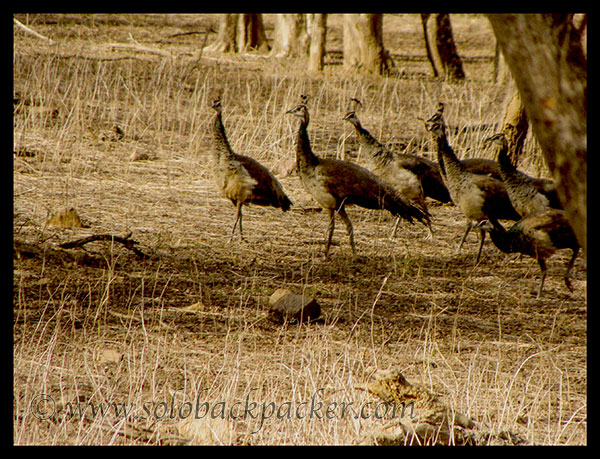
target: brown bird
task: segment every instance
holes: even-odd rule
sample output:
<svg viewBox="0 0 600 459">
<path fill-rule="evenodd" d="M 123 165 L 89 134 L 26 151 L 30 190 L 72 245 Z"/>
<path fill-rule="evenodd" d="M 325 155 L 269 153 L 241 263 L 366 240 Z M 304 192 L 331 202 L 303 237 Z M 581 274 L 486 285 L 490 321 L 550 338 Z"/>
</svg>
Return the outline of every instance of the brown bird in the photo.
<svg viewBox="0 0 600 459">
<path fill-rule="evenodd" d="M 354 110 L 350 110 L 343 119 L 349 122 L 355 127 L 360 146 L 365 152 L 371 168 L 377 175 L 381 175 L 384 179 L 388 175 L 394 177 L 394 170 L 398 167 L 410 172 L 419 179 L 424 196 L 445 203 L 451 202 L 450 196 L 441 176 L 438 165 L 434 162 L 417 155 L 392 153 L 373 137 L 361 124 Z M 352 98 L 351 102 L 360 103 L 357 99 Z M 387 180 L 393 184 L 393 177 Z"/>
<path fill-rule="evenodd" d="M 558 249 L 572 249 L 572 255 L 566 266 L 564 277 L 564 282 L 569 291 L 573 291 L 569 277 L 570 272 L 578 255 L 580 246 L 568 221 L 565 212 L 560 210 L 552 209 L 531 214 L 516 223 L 507 231 L 498 221 L 484 220 L 478 223 L 479 228 L 488 231 L 495 246 L 504 253 L 521 253 L 536 259 L 541 269 L 541 277 L 537 295 L 538 300 L 541 296 L 545 278 L 547 273 L 546 260 L 552 256 Z"/>
<path fill-rule="evenodd" d="M 280 183 L 269 170 L 253 158 L 235 153 L 232 149 L 228 141 L 222 119 L 222 105 L 219 98 L 212 103 L 212 107 L 216 112 L 212 128 L 213 137 L 212 154 L 214 163 L 213 168 L 214 179 L 221 194 L 236 206 L 236 217 L 229 241 L 233 239 L 236 227 L 239 221 L 239 228 L 240 238 L 244 241 L 242 226 L 242 205 L 252 204 L 280 208 L 285 212 L 293 204 L 284 192 Z"/>
<path fill-rule="evenodd" d="M 555 184 L 551 180 L 534 178 L 518 170 L 512 163 L 508 155 L 508 141 L 504 133 L 498 133 L 484 140 L 484 145 L 488 145 L 495 144 L 499 145 L 498 158 L 498 163 L 501 177 L 506 187 L 511 202 L 519 214 L 524 217 L 532 213 L 540 212 L 551 208 L 562 209 L 562 206 L 558 198 Z"/>
<path fill-rule="evenodd" d="M 326 257 L 329 251 L 335 226 L 335 214 L 336 210 L 345 223 L 353 255 L 356 255 L 352 224 L 345 210 L 345 206 L 354 204 L 369 209 L 386 209 L 395 216 L 399 216 L 411 222 L 415 219 L 425 225 L 429 224 L 429 214 L 424 210 L 412 204 L 402 197 L 395 188 L 368 170 L 356 164 L 346 161 L 316 156 L 312 151 L 307 130 L 309 122 L 309 113 L 306 105 L 300 104 L 286 112 L 299 118 L 299 124 L 296 142 L 296 150 L 297 170 L 304 187 L 322 207 L 328 211 L 329 217 L 329 224 L 325 252 Z"/>
<path fill-rule="evenodd" d="M 500 171 L 497 162 L 492 160 L 481 158 L 466 158 L 461 160 L 464 167 L 470 172 L 475 174 L 488 175 L 498 180 L 501 180 Z M 444 133 L 447 138 L 448 128 L 444 119 L 443 115 L 445 104 L 439 101 L 437 111 L 429 119 L 425 120 L 423 118 L 417 117 L 417 119 L 423 122 L 427 131 L 429 126 L 437 122 L 441 123 Z"/>
<path fill-rule="evenodd" d="M 365 154 L 370 170 L 397 189 L 409 201 L 427 211 L 424 191 L 419 173 L 424 174 L 434 174 L 422 158 L 411 155 L 396 156 L 388 150 L 363 127 L 354 111 L 350 111 L 343 118 L 355 127 L 360 147 Z M 393 232 L 394 237 L 400 217 L 396 219 Z M 432 237 L 432 229 L 428 224 L 428 240 Z"/>
<path fill-rule="evenodd" d="M 438 120 L 427 123 L 427 128 L 434 136 L 437 142 L 438 162 L 447 187 L 454 203 L 466 217 L 467 221 L 465 232 L 459 244 L 457 252 L 461 249 L 466 237 L 475 223 L 487 219 L 495 223 L 500 219 L 519 220 L 520 216 L 512 206 L 505 188 L 502 182 L 488 176 L 470 173 L 454 153 L 446 138 L 443 120 Z M 480 244 L 475 263 L 479 261 L 485 238 L 485 231 L 479 227 L 480 237 Z"/>
</svg>

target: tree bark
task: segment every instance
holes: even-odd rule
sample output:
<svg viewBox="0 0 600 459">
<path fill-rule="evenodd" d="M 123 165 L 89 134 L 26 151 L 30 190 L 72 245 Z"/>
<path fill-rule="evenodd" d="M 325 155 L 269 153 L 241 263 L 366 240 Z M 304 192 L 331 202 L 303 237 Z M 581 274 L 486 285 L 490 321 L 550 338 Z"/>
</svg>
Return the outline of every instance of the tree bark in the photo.
<svg viewBox="0 0 600 459">
<path fill-rule="evenodd" d="M 309 43 L 309 36 L 307 30 L 307 23 L 305 14 L 276 14 L 275 37 L 270 55 L 277 58 L 290 57 L 300 57 L 308 55 Z"/>
<path fill-rule="evenodd" d="M 212 44 L 206 47 L 206 51 L 212 52 L 229 53 L 243 53 L 251 50 L 264 51 L 268 51 L 269 48 L 265 33 L 261 14 L 245 14 L 223 14 L 220 23 L 217 38 Z"/>
<path fill-rule="evenodd" d="M 523 147 L 528 131 L 529 124 L 524 106 L 515 83 L 511 79 L 508 93 L 506 99 L 502 127 L 502 131 L 505 135 L 508 141 L 508 155 L 511 160 L 512 164 L 517 165 L 522 155 Z"/>
<path fill-rule="evenodd" d="M 433 69 L 434 76 L 436 77 L 442 74 L 448 79 L 453 80 L 461 80 L 465 78 L 462 62 L 457 50 L 454 39 L 449 14 L 421 14 L 422 23 L 427 55 Z"/>
<path fill-rule="evenodd" d="M 238 22 L 237 45 L 237 49 L 239 53 L 250 51 L 248 50 L 264 51 L 268 51 L 269 47 L 267 41 L 261 14 L 251 13 L 253 14 L 240 14 Z"/>
<path fill-rule="evenodd" d="M 382 34 L 383 14 L 345 14 L 343 25 L 343 56 L 345 68 L 380 75 L 384 74 L 393 64 L 392 60 L 388 53 L 383 46 Z"/>
<path fill-rule="evenodd" d="M 581 42 L 581 29 L 573 26 L 573 14 L 490 14 L 488 17 L 518 89 L 533 130 L 541 147 L 548 166 L 557 184 L 559 197 L 579 242 L 586 256 L 587 237 L 587 61 Z"/>
<path fill-rule="evenodd" d="M 324 62 L 327 25 L 327 14 L 307 14 L 307 20 L 310 39 L 309 57 L 308 70 L 311 72 L 320 72 L 323 70 Z"/>
</svg>

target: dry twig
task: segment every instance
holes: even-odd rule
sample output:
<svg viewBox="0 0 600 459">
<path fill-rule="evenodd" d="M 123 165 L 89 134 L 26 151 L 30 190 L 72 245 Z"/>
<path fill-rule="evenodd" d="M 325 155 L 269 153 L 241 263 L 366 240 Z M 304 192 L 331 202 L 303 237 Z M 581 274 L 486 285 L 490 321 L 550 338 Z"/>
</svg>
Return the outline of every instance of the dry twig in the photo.
<svg viewBox="0 0 600 459">
<path fill-rule="evenodd" d="M 139 258 L 146 259 L 150 257 L 136 247 L 137 241 L 130 239 L 132 233 L 130 233 L 123 237 L 110 234 L 96 234 L 73 241 L 63 243 L 58 246 L 67 249 L 69 248 L 80 247 L 90 242 L 99 241 L 112 241 L 120 243 L 135 253 Z"/>
<path fill-rule="evenodd" d="M 48 41 L 48 43 L 52 44 L 56 43 L 51 39 L 41 34 L 26 26 L 19 21 L 15 18 L 13 18 L 15 24 L 20 28 L 26 32 L 38 38 Z"/>
</svg>

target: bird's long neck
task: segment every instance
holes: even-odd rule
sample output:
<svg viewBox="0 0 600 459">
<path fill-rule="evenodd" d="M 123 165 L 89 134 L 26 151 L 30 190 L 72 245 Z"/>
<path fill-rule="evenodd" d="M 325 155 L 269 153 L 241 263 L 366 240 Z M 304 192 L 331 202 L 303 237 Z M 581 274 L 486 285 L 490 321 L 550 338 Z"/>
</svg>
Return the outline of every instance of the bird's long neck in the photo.
<svg viewBox="0 0 600 459">
<path fill-rule="evenodd" d="M 231 156 L 234 153 L 228 141 L 222 119 L 221 111 L 218 110 L 215 116 L 213 126 L 213 131 L 214 147 L 213 151 L 217 159 Z"/>
<path fill-rule="evenodd" d="M 501 171 L 509 173 L 513 172 L 517 169 L 512 163 L 508 155 L 508 142 L 503 142 L 498 154 L 498 160 L 500 167 Z"/>
<path fill-rule="evenodd" d="M 300 121 L 296 141 L 296 155 L 298 170 L 301 172 L 318 164 L 318 157 L 313 152 L 311 148 L 310 141 L 307 130 L 308 122 L 308 116 Z"/>
<path fill-rule="evenodd" d="M 490 236 L 495 246 L 501 251 L 505 253 L 511 253 L 518 252 L 518 233 L 511 231 L 507 231 L 501 224 L 496 221 L 492 221 L 490 220 L 494 229 L 489 230 Z"/>
<path fill-rule="evenodd" d="M 367 130 L 363 128 L 359 121 L 354 121 L 353 124 L 357 132 L 359 144 L 366 154 L 370 155 L 375 162 L 379 165 L 389 162 L 393 158 L 391 152 L 387 151 L 381 143 L 370 134 Z"/>
<path fill-rule="evenodd" d="M 448 142 L 445 133 L 437 136 L 437 152 L 438 162 L 443 175 L 447 178 L 448 174 L 461 173 L 465 172 L 465 168 L 461 162 L 457 157 Z"/>
</svg>

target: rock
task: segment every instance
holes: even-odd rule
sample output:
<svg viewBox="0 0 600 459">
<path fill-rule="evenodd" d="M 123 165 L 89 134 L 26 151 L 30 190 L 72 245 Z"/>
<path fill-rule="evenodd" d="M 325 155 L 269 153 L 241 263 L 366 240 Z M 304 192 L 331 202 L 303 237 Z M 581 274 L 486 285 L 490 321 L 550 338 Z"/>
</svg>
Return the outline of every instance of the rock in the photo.
<svg viewBox="0 0 600 459">
<path fill-rule="evenodd" d="M 133 161 L 142 161 L 149 160 L 150 158 L 149 154 L 145 152 L 141 151 L 137 150 L 139 151 L 134 151 L 130 156 L 130 160 Z"/>
<path fill-rule="evenodd" d="M 97 360 L 100 364 L 119 363 L 123 358 L 123 354 L 115 350 L 111 349 L 103 349 L 97 352 Z"/>
<path fill-rule="evenodd" d="M 70 228 L 75 227 L 80 228 L 84 226 L 79 216 L 73 207 L 69 209 L 55 214 L 48 219 L 46 223 L 49 226 L 60 228 Z"/>
<path fill-rule="evenodd" d="M 300 322 L 307 322 L 316 320 L 320 316 L 321 312 L 320 306 L 313 297 L 306 297 L 302 295 L 297 295 L 286 289 L 279 289 L 272 294 L 269 302 L 271 306 L 270 311 L 271 318 L 275 321 L 281 323 L 286 320 L 294 320 Z"/>
<path fill-rule="evenodd" d="M 273 166 L 272 170 L 274 174 L 280 176 L 284 178 L 296 173 L 296 162 L 295 158 L 291 158 L 293 159 L 288 159 L 282 160 L 278 162 Z"/>
<path fill-rule="evenodd" d="M 232 445 L 236 443 L 236 435 L 231 421 L 227 418 L 224 419 L 217 417 L 198 418 L 193 415 L 185 418 L 178 424 L 179 433 L 192 444 L 201 445 Z"/>
<path fill-rule="evenodd" d="M 376 430 L 359 440 L 359 444 L 396 445 L 412 444 L 429 445 L 470 445 L 475 444 L 472 433 L 467 430 L 475 428 L 473 421 L 466 416 L 454 411 L 426 388 L 416 384 L 409 383 L 397 367 L 385 370 L 381 369 L 375 372 L 367 383 L 354 385 L 358 389 L 365 390 L 377 396 L 385 402 L 402 409 L 398 412 L 402 415 L 380 430 Z"/>
<path fill-rule="evenodd" d="M 368 391 L 385 402 L 402 408 L 402 410 L 392 412 L 400 415 L 382 427 L 377 428 L 358 439 L 357 444 L 362 445 L 526 445 L 528 440 L 515 433 L 506 430 L 498 433 L 486 432 L 469 417 L 459 413 L 443 402 L 425 387 L 409 383 L 398 368 L 393 367 L 386 370 L 380 369 L 373 374 L 367 383 L 355 384 L 356 389 Z"/>
</svg>

